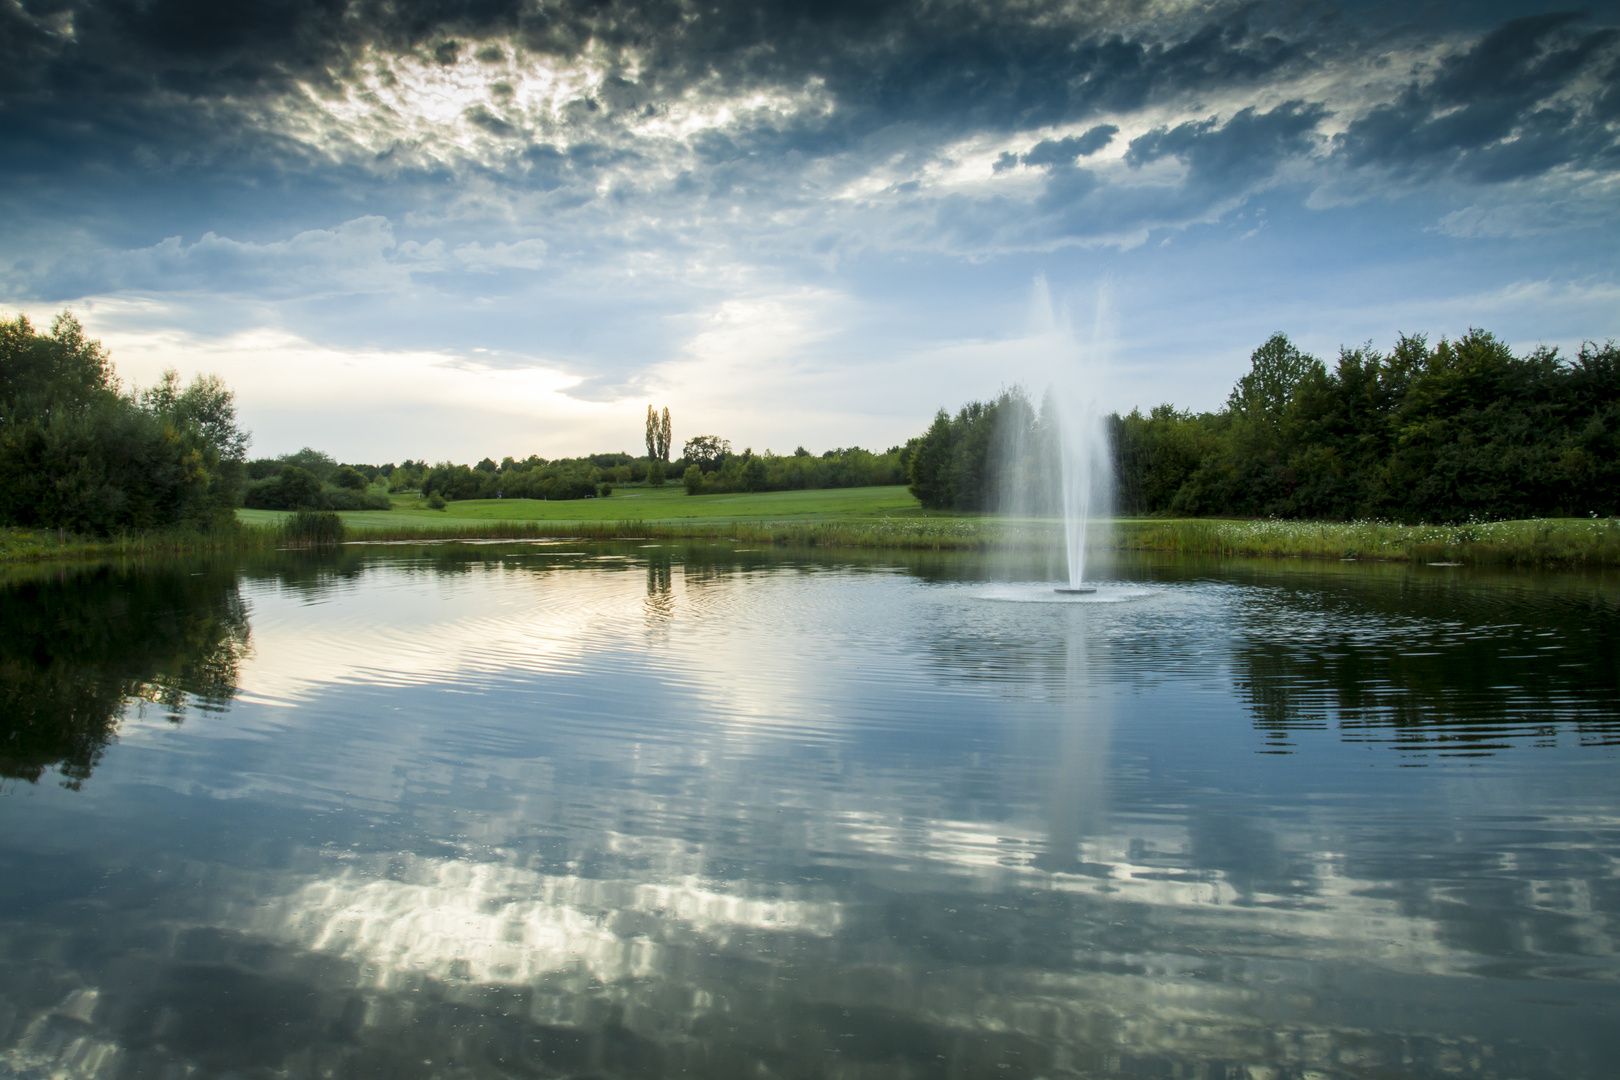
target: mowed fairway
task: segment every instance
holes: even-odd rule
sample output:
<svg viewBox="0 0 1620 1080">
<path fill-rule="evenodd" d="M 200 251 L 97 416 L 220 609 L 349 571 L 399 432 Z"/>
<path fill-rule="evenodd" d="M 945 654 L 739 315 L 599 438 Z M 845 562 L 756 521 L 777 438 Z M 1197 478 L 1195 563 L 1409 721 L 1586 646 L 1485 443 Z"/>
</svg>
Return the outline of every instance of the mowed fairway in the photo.
<svg viewBox="0 0 1620 1080">
<path fill-rule="evenodd" d="M 818 521 L 929 516 L 904 486 L 897 486 L 689 496 L 681 485 L 671 484 L 661 489 L 625 488 L 606 498 L 559 501 L 515 499 L 458 501 L 449 503 L 444 511 L 429 510 L 416 496 L 394 496 L 394 510 L 344 512 L 341 516 L 350 528 L 379 528 L 409 526 L 451 527 L 458 523 L 488 523 L 506 521 L 549 521 L 561 523 L 623 521 L 707 523 L 741 521 Z M 286 516 L 282 511 L 238 510 L 239 519 L 246 523 L 274 523 Z"/>
</svg>

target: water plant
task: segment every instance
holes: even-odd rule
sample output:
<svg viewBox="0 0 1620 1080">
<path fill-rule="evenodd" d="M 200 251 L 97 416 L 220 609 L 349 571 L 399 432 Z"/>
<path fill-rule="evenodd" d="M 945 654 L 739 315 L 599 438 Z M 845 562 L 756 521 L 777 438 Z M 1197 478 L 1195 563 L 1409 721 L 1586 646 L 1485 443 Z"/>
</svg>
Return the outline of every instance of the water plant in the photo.
<svg viewBox="0 0 1620 1080">
<path fill-rule="evenodd" d="M 329 546 L 342 543 L 346 533 L 345 524 L 337 512 L 301 509 L 288 516 L 282 527 L 282 536 L 290 546 Z"/>
</svg>

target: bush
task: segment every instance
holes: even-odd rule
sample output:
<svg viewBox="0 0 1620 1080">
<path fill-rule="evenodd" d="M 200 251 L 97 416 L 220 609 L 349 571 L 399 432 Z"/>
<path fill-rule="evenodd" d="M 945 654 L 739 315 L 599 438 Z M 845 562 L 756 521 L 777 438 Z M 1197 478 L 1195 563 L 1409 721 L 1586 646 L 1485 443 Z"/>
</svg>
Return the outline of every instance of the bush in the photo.
<svg viewBox="0 0 1620 1080">
<path fill-rule="evenodd" d="M 696 463 L 688 467 L 682 477 L 684 484 L 689 495 L 696 495 L 701 493 L 704 481 L 702 470 Z"/>
<path fill-rule="evenodd" d="M 435 491 L 430 493 L 427 500 L 427 504 L 430 509 L 444 511 L 447 505 L 445 498 L 439 492 Z"/>
<path fill-rule="evenodd" d="M 323 486 L 312 473 L 298 466 L 286 466 L 275 476 L 250 483 L 244 494 L 244 506 L 254 509 L 283 510 L 310 509 L 340 511 L 367 510 L 388 510 L 391 504 L 386 494 L 365 489 L 356 490 L 349 487 L 329 485 Z"/>
<path fill-rule="evenodd" d="M 357 491 L 364 491 L 368 485 L 368 479 L 360 472 L 351 466 L 345 465 L 336 470 L 331 481 L 336 487 Z"/>
<path fill-rule="evenodd" d="M 607 483 L 602 483 L 597 486 L 597 492 L 598 497 L 605 498 L 611 496 L 613 490 L 611 485 Z"/>
<path fill-rule="evenodd" d="M 387 510 L 391 508 L 391 504 L 386 494 L 380 492 L 358 491 L 336 487 L 329 487 L 321 492 L 318 508 L 340 511 L 365 510 Z"/>
</svg>

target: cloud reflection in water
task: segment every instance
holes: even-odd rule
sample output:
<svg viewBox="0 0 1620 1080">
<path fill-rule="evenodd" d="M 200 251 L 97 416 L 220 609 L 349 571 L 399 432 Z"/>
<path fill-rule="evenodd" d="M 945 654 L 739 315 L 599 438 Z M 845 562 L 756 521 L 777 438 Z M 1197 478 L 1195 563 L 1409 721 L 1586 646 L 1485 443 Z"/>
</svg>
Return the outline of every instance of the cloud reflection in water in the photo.
<svg viewBox="0 0 1620 1080">
<path fill-rule="evenodd" d="M 1619 817 L 1611 793 L 1612 751 L 1563 740 L 1513 741 L 1499 757 L 1407 771 L 1402 749 L 1296 730 L 1292 756 L 1266 755 L 1266 713 L 1244 691 L 1256 643 L 1313 626 L 1368 662 L 1433 623 L 1493 625 L 1489 595 L 1457 605 L 1404 582 L 1278 593 L 1289 580 L 1221 581 L 1145 567 L 1153 602 L 1090 606 L 984 604 L 970 563 L 786 559 L 698 547 L 605 560 L 534 551 L 342 558 L 325 581 L 252 573 L 241 584 L 257 652 L 240 665 L 243 695 L 229 712 L 129 734 L 78 793 L 43 787 L 7 807 L 0 989 L 16 1019 L 0 1036 L 11 1070 L 242 1069 L 563 1075 L 1065 1075 L 1219 1069 L 1280 1076 L 1474 1073 L 1597 1076 L 1614 1041 L 1594 1019 L 1613 1007 Z M 1531 603 L 1578 655 L 1582 612 L 1553 598 Z M 1289 678 L 1315 678 L 1304 644 L 1269 654 Z M 1537 693 L 1553 708 L 1576 688 L 1549 674 Z"/>
</svg>

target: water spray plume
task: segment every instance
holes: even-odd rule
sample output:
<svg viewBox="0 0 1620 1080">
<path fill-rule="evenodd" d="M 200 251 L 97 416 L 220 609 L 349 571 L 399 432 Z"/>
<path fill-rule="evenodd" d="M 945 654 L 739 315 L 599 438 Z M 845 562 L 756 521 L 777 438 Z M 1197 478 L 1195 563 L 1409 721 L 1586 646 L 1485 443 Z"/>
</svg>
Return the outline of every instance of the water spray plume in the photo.
<svg viewBox="0 0 1620 1080">
<path fill-rule="evenodd" d="M 1094 528 L 1104 527 L 1111 504 L 1111 460 L 1105 424 L 1094 399 L 1082 398 L 1073 386 L 1056 391 L 1054 396 L 1058 403 L 1058 449 L 1068 585 L 1058 591 L 1074 593 L 1095 591 L 1084 582 L 1089 540 L 1096 539 Z"/>
<path fill-rule="evenodd" d="M 1063 515 L 1067 583 L 1056 590 L 1061 593 L 1088 593 L 1096 590 L 1085 582 L 1088 550 L 1096 546 L 1111 517 L 1113 494 L 1112 457 L 1105 418 L 1099 403 L 1104 364 L 1108 299 L 1107 289 L 1100 290 L 1090 345 L 1080 343 L 1065 314 L 1054 306 L 1044 276 L 1038 276 L 1032 290 L 1031 327 L 1040 342 L 1052 385 L 1047 396 L 1048 420 L 1056 430 L 1048 435 L 1047 447 L 1057 458 L 1057 507 Z"/>
</svg>

